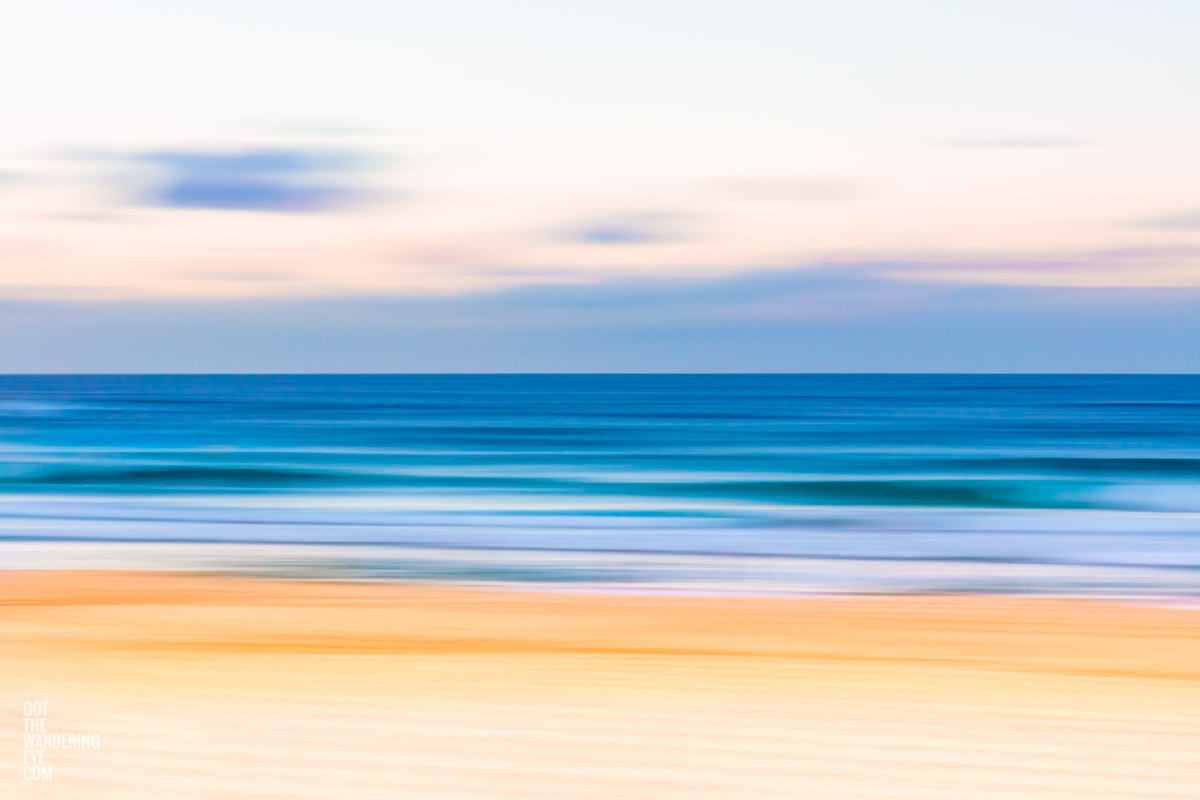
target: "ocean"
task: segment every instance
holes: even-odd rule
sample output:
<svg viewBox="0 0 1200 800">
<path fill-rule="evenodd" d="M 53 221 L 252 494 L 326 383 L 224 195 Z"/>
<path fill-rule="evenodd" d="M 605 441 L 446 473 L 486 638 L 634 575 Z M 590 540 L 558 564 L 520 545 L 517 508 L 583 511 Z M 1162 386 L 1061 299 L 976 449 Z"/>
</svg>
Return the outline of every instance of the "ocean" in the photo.
<svg viewBox="0 0 1200 800">
<path fill-rule="evenodd" d="M 784 375 L 208 375 L 0 376 L 0 566 L 77 566 L 203 569 L 308 578 L 622 591 L 795 593 L 980 592 L 1186 597 L 1200 593 L 1200 375 Z"/>
</svg>

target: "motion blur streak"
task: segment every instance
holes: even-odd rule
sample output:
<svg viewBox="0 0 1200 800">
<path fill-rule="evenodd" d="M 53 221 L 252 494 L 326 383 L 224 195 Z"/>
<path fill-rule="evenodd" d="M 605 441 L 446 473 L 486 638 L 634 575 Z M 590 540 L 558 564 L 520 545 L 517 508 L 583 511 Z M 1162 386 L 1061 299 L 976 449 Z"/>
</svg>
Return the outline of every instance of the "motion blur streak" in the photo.
<svg viewBox="0 0 1200 800">
<path fill-rule="evenodd" d="M 1200 426 L 1200 376 L 612 375 L 358 376 L 13 376 L 0 378 L 0 502 L 6 551 L 15 565 L 39 566 L 79 554 L 116 566 L 189 566 L 339 578 L 742 592 L 961 591 L 1188 597 L 1200 589 Z"/>
<path fill-rule="evenodd" d="M 1 378 L 0 577 L 0 729 L 20 732 L 23 703 L 48 703 L 53 733 L 98 735 L 99 749 L 53 752 L 53 775 L 37 796 L 57 800 L 221 797 L 456 800 L 961 798 L 1188 798 L 1200 780 L 1198 662 L 1200 376 L 585 375 L 13 376 Z M 0 771 L 0 796 L 24 797 L 16 770 Z"/>
<path fill-rule="evenodd" d="M 20 691 L 63 709 L 62 725 L 100 733 L 104 749 L 57 755 L 55 782 L 39 788 L 47 798 L 446 798 L 654 798 L 1044 798 L 1188 798 L 1200 777 L 1194 756 L 1197 634 L 1194 612 L 1070 600 L 983 597 L 863 598 L 696 598 L 497 592 L 263 581 L 128 573 L 47 573 L 10 576 L 0 596 L 0 631 L 8 678 L 0 692 L 4 729 L 19 729 Z M 5 796 L 22 796 L 11 769 L 0 775 Z"/>
</svg>

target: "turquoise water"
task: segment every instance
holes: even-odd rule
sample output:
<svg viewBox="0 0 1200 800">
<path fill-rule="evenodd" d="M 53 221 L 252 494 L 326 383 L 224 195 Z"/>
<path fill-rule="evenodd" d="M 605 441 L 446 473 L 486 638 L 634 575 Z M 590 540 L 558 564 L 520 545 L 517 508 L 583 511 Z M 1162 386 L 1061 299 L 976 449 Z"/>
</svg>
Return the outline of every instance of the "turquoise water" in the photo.
<svg viewBox="0 0 1200 800">
<path fill-rule="evenodd" d="M 901 590 L 1193 593 L 1200 581 L 1200 376 L 926 375 L 258 376 L 0 376 L 0 538 L 5 545 L 35 543 L 221 545 L 222 558 L 250 543 L 310 572 L 388 579 L 471 580 L 661 586 L 701 585 L 786 591 Z"/>
</svg>

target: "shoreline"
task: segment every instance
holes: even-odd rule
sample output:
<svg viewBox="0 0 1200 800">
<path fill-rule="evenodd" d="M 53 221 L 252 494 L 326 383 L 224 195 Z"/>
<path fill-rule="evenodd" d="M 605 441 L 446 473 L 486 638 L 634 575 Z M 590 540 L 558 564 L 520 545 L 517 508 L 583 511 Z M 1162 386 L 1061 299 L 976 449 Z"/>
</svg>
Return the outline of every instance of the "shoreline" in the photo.
<svg viewBox="0 0 1200 800">
<path fill-rule="evenodd" d="M 494 549 L 414 546 L 156 541 L 100 541 L 31 539 L 5 541 L 0 556 L 9 570 L 102 569 L 124 571 L 188 573 L 198 572 L 261 579 L 364 583 L 530 592 L 702 596 L 858 596 L 952 595 L 1086 598 L 1101 601 L 1136 601 L 1171 606 L 1200 601 L 1200 574 L 1193 568 L 1140 565 L 1045 563 L 1005 560 L 900 560 L 871 558 L 766 557 L 731 554 L 652 553 L 635 551 L 599 552 L 594 550 Z"/>
</svg>

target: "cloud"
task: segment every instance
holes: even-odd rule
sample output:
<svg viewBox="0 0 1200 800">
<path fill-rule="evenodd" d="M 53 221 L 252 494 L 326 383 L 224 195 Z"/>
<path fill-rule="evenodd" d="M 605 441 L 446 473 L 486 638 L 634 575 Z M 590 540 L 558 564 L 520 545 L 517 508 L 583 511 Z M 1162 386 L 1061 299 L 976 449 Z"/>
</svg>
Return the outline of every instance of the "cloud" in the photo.
<svg viewBox="0 0 1200 800">
<path fill-rule="evenodd" d="M 842 200 L 869 194 L 870 188 L 867 182 L 858 178 L 831 177 L 766 177 L 727 179 L 717 182 L 716 186 L 721 191 L 753 199 L 776 201 L 820 202 Z"/>
<path fill-rule="evenodd" d="M 1135 222 L 1134 227 L 1152 230 L 1179 231 L 1193 231 L 1200 232 L 1200 211 L 1190 211 L 1171 214 L 1143 219 Z"/>
<path fill-rule="evenodd" d="M 1092 143 L 1086 139 L 1070 137 L 1060 137 L 1032 136 L 1030 137 L 1002 137 L 968 138 L 949 140 L 942 143 L 945 147 L 964 148 L 1028 149 L 1047 148 L 1071 148 L 1088 146 Z"/>
<path fill-rule="evenodd" d="M 297 273 L 268 272 L 258 271 L 217 270 L 187 273 L 184 277 L 205 281 L 238 282 L 285 282 L 298 280 L 305 277 Z"/>
<path fill-rule="evenodd" d="M 559 232 L 558 237 L 575 243 L 597 245 L 644 245 L 678 241 L 691 237 L 686 229 L 687 217 L 677 214 L 652 212 L 620 215 L 592 221 Z"/>
<path fill-rule="evenodd" d="M 1102 250 L 1040 254 L 1035 253 L 975 254 L 897 260 L 887 273 L 891 278 L 946 283 L 1024 286 L 1055 286 L 1067 288 L 1200 288 L 1200 247 L 1191 246 L 1114 248 Z"/>
<path fill-rule="evenodd" d="M 335 210 L 362 199 L 363 194 L 353 181 L 361 160 L 345 152 L 291 148 L 265 148 L 236 151 L 172 150 L 141 153 L 126 159 L 130 163 L 147 168 L 147 175 L 132 188 L 137 203 L 158 207 L 185 209 L 215 209 L 291 213 L 311 213 Z"/>
</svg>

